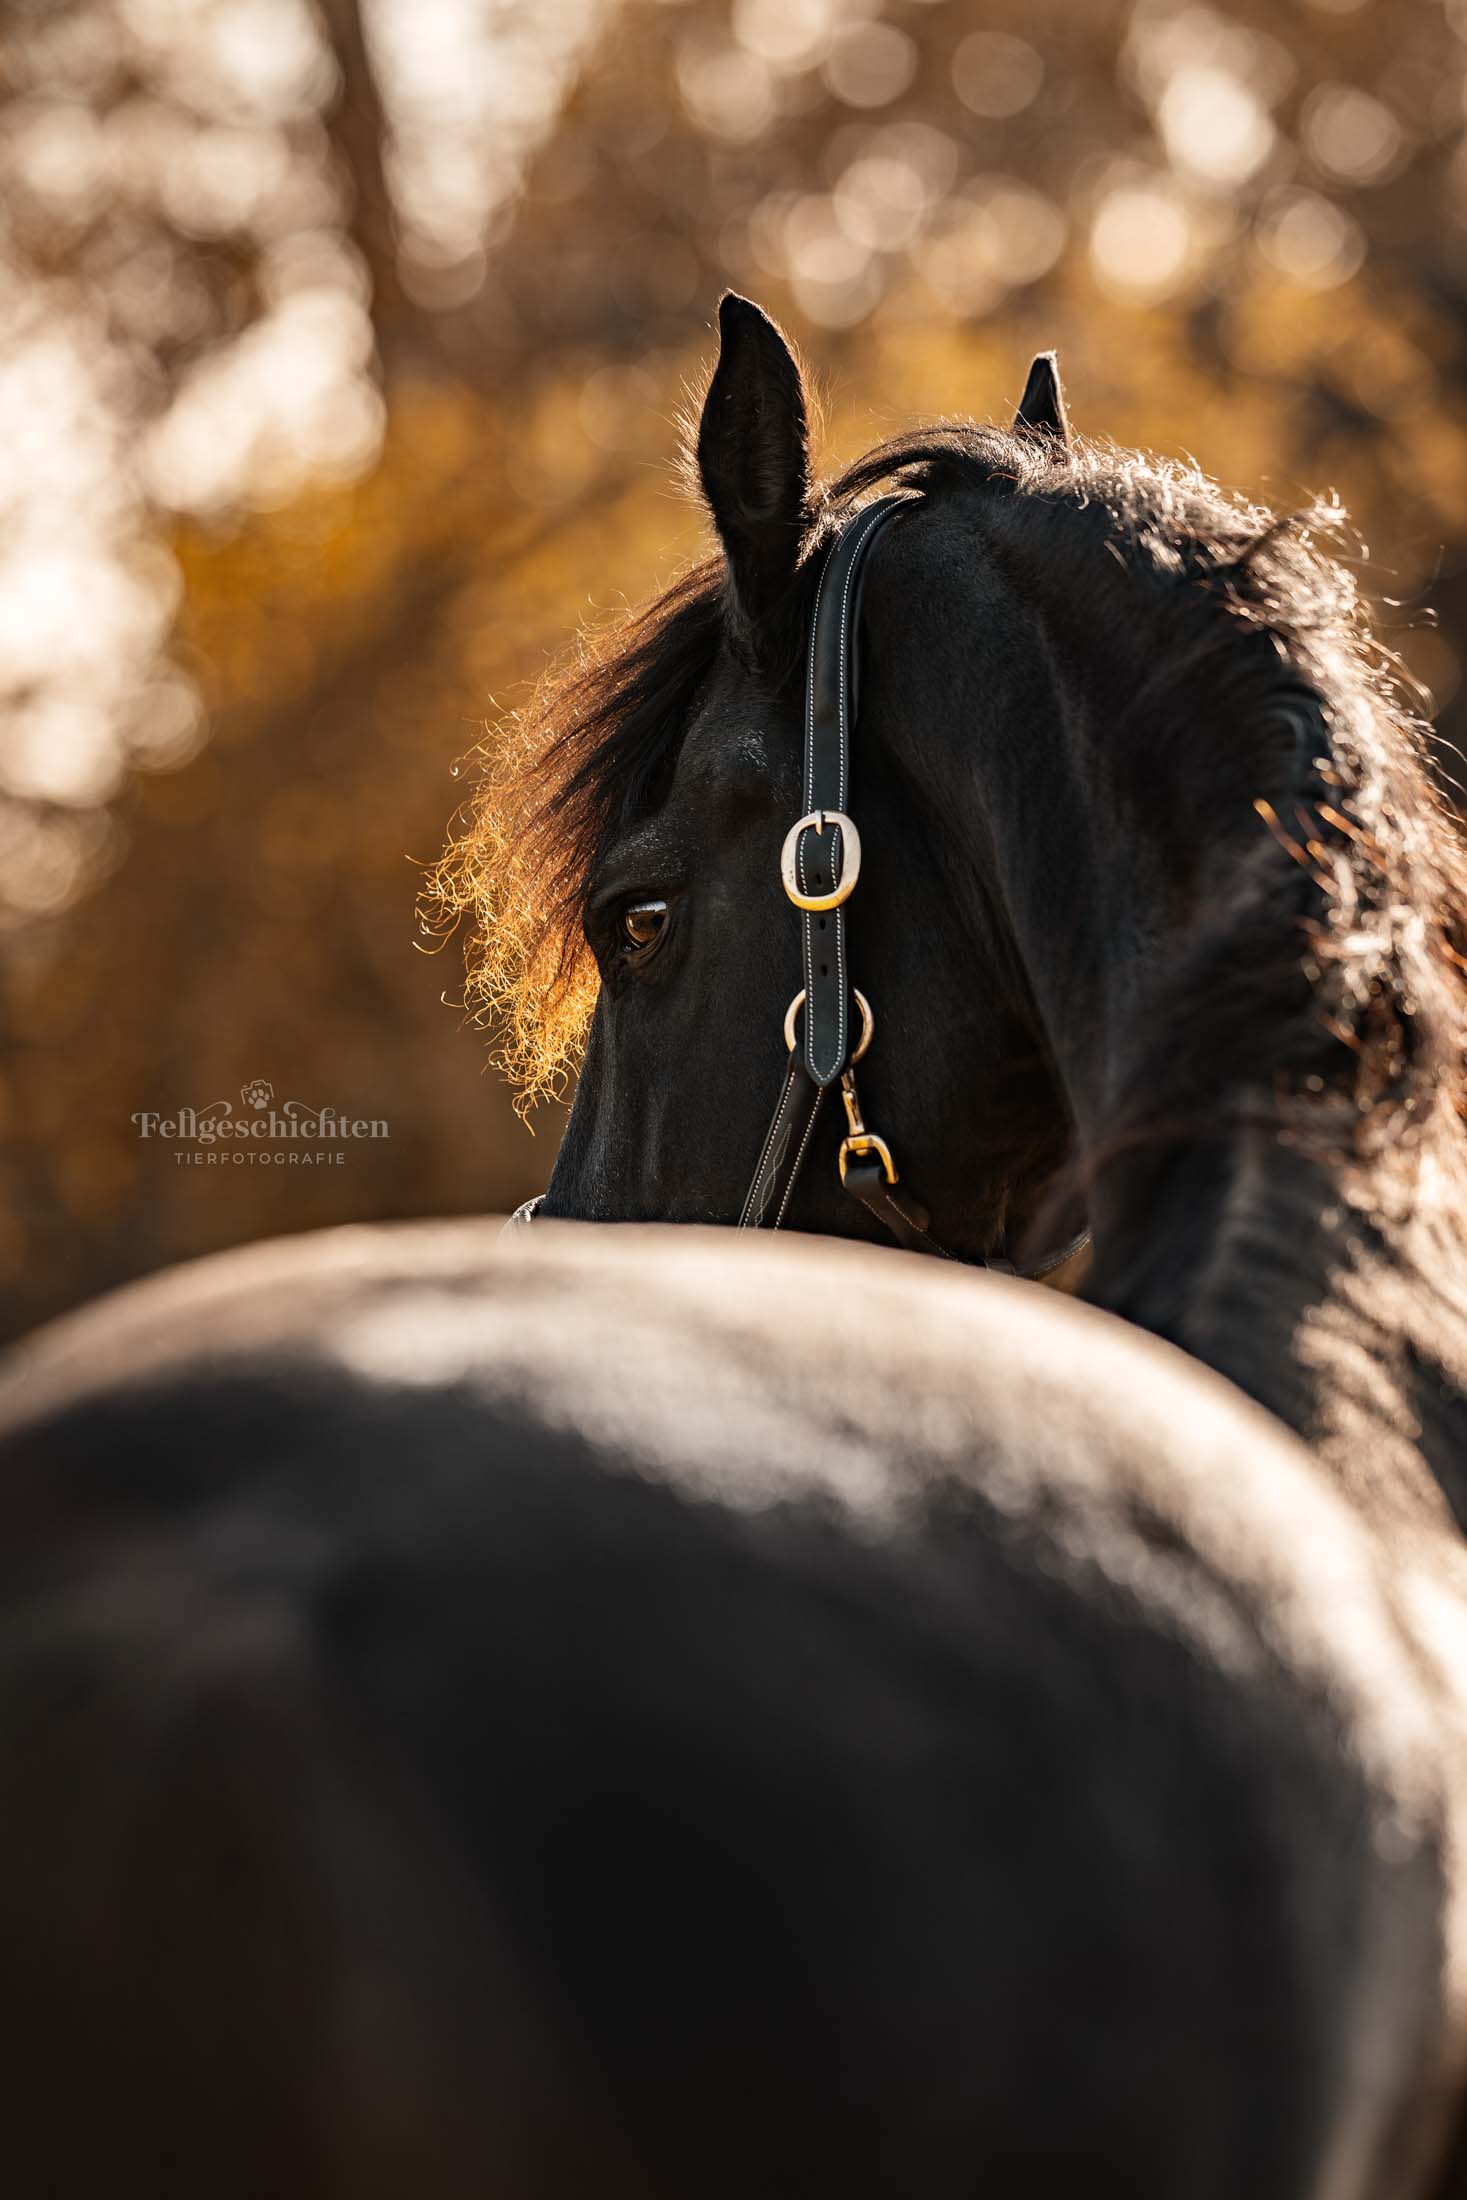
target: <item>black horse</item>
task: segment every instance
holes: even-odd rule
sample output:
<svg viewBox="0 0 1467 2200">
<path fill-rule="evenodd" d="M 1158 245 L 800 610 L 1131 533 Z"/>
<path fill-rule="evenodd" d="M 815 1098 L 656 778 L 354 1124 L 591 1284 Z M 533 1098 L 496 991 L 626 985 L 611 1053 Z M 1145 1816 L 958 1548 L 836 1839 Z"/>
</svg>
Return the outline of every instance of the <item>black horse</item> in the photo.
<svg viewBox="0 0 1467 2200">
<path fill-rule="evenodd" d="M 734 1221 L 784 1058 L 782 1015 L 802 976 L 773 850 L 800 808 L 800 650 L 824 542 L 873 487 L 895 484 L 921 493 L 875 548 L 866 582 L 863 737 L 851 801 L 864 835 L 861 889 L 849 905 L 852 972 L 880 1019 L 862 1085 L 945 1244 L 971 1256 L 1039 1241 L 1029 1222 L 1061 1188 L 1083 1189 L 1096 1226 L 1091 1298 L 1207 1360 L 1324 1450 L 1347 1487 L 1458 1550 L 1446 1516 L 1467 1523 L 1467 858 L 1413 729 L 1393 697 L 1346 573 L 1313 546 L 1309 516 L 1285 521 L 1227 498 L 1196 474 L 1070 440 L 1052 366 L 1039 361 L 1013 432 L 950 426 L 898 438 L 822 489 L 811 478 L 803 384 L 785 341 L 756 307 L 730 296 L 697 444 L 698 473 L 727 557 L 693 572 L 582 673 L 548 692 L 440 873 L 440 901 L 484 912 L 476 985 L 513 1017 L 511 1064 L 534 1083 L 594 1005 L 575 1105 L 542 1212 L 592 1220 Z M 883 1235 L 838 1187 L 835 1111 L 790 1210 L 794 1226 L 841 1235 Z M 1057 1175 L 1077 1129 L 1080 1163 Z"/>
<path fill-rule="evenodd" d="M 1459 2051 L 1451 1972 L 1452 1767 L 1390 1566 L 1308 1452 L 1222 1380 L 1114 1318 L 1008 1278 L 967 1279 L 913 1256 L 725 1233 L 546 1226 L 499 1250 L 486 1224 L 310 1237 L 177 1272 L 55 1326 L 32 1346 L 0 1400 L 0 2052 L 7 2077 L 4 2159 L 13 2190 L 50 2196 L 318 2200 L 794 2195 L 961 2200 L 992 2185 L 1019 2200 L 1401 2200 L 1427 2190 Z"/>
<path fill-rule="evenodd" d="M 1050 1235 L 1044 1210 L 1081 1183 L 1096 1227 L 1095 1309 L 930 1262 L 700 1233 L 542 1231 L 490 1255 L 483 1228 L 331 1237 L 182 1273 L 56 1328 L 11 1370 L 0 1455 L 3 2036 L 12 2156 L 37 2190 L 606 2193 L 1104 2194 L 1394 2200 L 1427 2190 L 1463 2072 L 1461 1580 L 1461 859 L 1410 738 L 1364 669 L 1341 579 L 1302 539 L 1185 476 L 1068 445 L 1054 385 L 1040 374 L 1016 431 L 939 430 L 878 452 L 822 498 L 810 486 L 799 375 L 770 324 L 731 300 L 698 452 L 727 564 L 695 575 L 530 724 L 524 767 L 488 793 L 456 875 L 499 874 L 521 1058 L 553 1069 L 594 992 L 590 1047 L 548 1206 L 560 1215 L 734 1219 L 782 1058 L 781 1013 L 799 978 L 774 856 L 800 801 L 792 766 L 801 635 L 822 540 L 869 488 L 896 477 L 920 493 L 873 553 L 856 791 L 868 858 L 852 921 L 853 971 L 879 1009 L 867 1099 L 949 1245 L 972 1255 Z M 829 1149 L 811 1154 L 796 1222 L 864 1235 Z M 1185 1344 L 1272 1407 L 1275 1418 L 1107 1307 Z"/>
</svg>

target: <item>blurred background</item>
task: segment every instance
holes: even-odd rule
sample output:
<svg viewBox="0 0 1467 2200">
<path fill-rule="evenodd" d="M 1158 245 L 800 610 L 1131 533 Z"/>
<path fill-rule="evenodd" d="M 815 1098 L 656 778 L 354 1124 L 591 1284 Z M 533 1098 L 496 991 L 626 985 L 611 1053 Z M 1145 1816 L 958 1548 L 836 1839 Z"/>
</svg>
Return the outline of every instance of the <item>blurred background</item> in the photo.
<svg viewBox="0 0 1467 2200">
<path fill-rule="evenodd" d="M 1336 488 L 1368 546 L 1383 626 L 1439 714 L 1446 768 L 1456 770 L 1467 615 L 1467 4 L 1463 0 L 286 0 L 13 0 L 0 11 L 0 1325 L 10 1332 L 138 1272 L 221 1245 L 344 1219 L 506 1208 L 545 1180 L 563 1117 L 550 1107 L 526 1130 L 461 1012 L 458 943 L 434 957 L 414 923 L 419 867 L 437 855 L 481 739 L 574 632 L 661 584 L 705 545 L 675 482 L 676 415 L 707 356 L 719 290 L 754 293 L 801 339 L 825 393 L 831 459 L 925 414 L 1009 417 L 1033 349 L 1059 345 L 1076 426 L 1176 454 L 1271 502 Z M 251 1105 L 262 1079 L 283 1102 L 389 1124 L 327 1167 L 199 1163 L 132 1117 Z"/>
</svg>

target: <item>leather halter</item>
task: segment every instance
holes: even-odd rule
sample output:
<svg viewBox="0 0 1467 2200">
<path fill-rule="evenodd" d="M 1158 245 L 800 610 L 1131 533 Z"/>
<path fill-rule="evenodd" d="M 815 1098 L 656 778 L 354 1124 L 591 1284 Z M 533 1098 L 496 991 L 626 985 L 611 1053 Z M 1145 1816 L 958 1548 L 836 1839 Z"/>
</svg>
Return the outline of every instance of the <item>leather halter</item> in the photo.
<svg viewBox="0 0 1467 2200">
<path fill-rule="evenodd" d="M 860 876 L 860 836 L 847 810 L 851 739 L 856 720 L 861 593 L 866 560 L 877 536 L 913 497 L 894 494 L 862 507 L 845 523 L 829 549 L 820 575 L 808 641 L 804 725 L 804 812 L 785 836 L 780 868 L 786 894 L 799 913 L 804 984 L 785 1014 L 788 1066 L 737 1227 L 777 1229 L 783 1225 L 828 1090 L 838 1084 L 848 1125 L 838 1153 L 841 1184 L 902 1246 L 948 1260 L 1041 1280 L 1063 1290 L 1075 1290 L 1088 1263 L 1088 1229 L 1036 1264 L 1020 1269 L 1003 1258 L 953 1254 L 930 1234 L 928 1211 L 903 1187 L 890 1147 L 865 1121 L 854 1072 L 874 1036 L 875 1018 L 866 997 L 849 984 L 844 907 Z M 531 1223 L 545 1194 L 518 1208 L 506 1228 Z M 860 1020 L 854 1036 L 849 1022 L 852 1002 Z"/>
<path fill-rule="evenodd" d="M 903 1186 L 888 1143 L 865 1123 L 855 1072 L 874 1035 L 875 1017 L 864 995 L 849 985 L 844 906 L 860 878 L 860 836 L 847 810 L 852 732 L 857 720 L 860 607 L 866 561 L 877 536 L 913 498 L 896 494 L 857 510 L 833 541 L 821 572 L 809 635 L 805 690 L 803 814 L 787 834 L 780 863 L 783 888 L 800 915 L 804 985 L 786 1013 L 787 1068 L 739 1221 L 739 1228 L 779 1228 L 784 1222 L 826 1093 L 838 1082 L 848 1125 L 838 1153 L 841 1184 L 905 1248 L 1073 1288 L 1078 1283 L 1091 1238 L 1088 1231 L 1022 1272 L 1002 1258 L 953 1254 L 931 1235 L 927 1211 Z M 858 1034 L 849 1028 L 852 1001 L 860 1017 Z"/>
</svg>

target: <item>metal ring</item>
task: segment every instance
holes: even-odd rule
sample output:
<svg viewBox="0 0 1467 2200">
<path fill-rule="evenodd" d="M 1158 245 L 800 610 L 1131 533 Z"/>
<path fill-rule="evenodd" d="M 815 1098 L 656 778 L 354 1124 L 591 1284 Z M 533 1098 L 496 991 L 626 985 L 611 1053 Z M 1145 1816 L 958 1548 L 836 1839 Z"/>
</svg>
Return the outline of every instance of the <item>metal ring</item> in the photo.
<svg viewBox="0 0 1467 2200">
<path fill-rule="evenodd" d="M 800 818 L 786 836 L 781 853 L 780 866 L 783 885 L 788 898 L 796 907 L 809 912 L 820 912 L 838 907 L 847 899 L 857 883 L 861 864 L 861 844 L 856 826 L 844 812 L 815 810 Z M 828 827 L 839 827 L 843 838 L 841 875 L 833 891 L 825 895 L 808 895 L 801 890 L 797 866 L 797 850 L 801 835 L 810 828 L 821 834 Z"/>
<path fill-rule="evenodd" d="M 858 989 L 851 989 L 860 1014 L 862 1028 L 859 1042 L 850 1059 L 850 1066 L 854 1067 L 866 1054 L 874 1032 L 874 1014 L 864 994 Z M 790 1004 L 784 1020 L 784 1035 L 788 1053 L 794 1054 L 796 1042 L 796 1022 L 799 1010 L 807 1000 L 806 990 L 802 987 Z"/>
</svg>

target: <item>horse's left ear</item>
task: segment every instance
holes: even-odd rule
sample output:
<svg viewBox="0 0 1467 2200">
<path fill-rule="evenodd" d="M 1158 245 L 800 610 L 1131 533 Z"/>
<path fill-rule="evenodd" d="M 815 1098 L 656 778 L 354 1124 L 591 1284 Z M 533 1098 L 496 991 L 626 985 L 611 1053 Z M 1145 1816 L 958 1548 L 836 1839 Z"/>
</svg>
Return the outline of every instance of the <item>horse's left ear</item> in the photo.
<svg viewBox="0 0 1467 2200">
<path fill-rule="evenodd" d="M 1034 358 L 1014 422 L 1015 430 L 1026 429 L 1056 437 L 1061 444 L 1069 445 L 1069 430 L 1055 352 L 1044 352 Z"/>
<path fill-rule="evenodd" d="M 706 502 L 726 553 L 734 591 L 746 616 L 756 625 L 774 608 L 793 577 L 809 513 L 811 482 L 807 402 L 800 370 L 782 333 L 757 305 L 731 292 L 719 303 L 720 355 L 702 410 L 695 453 Z"/>
</svg>

